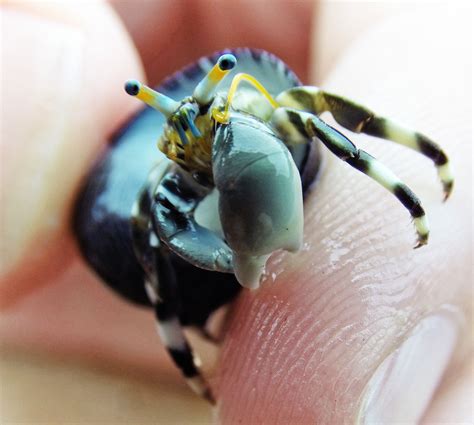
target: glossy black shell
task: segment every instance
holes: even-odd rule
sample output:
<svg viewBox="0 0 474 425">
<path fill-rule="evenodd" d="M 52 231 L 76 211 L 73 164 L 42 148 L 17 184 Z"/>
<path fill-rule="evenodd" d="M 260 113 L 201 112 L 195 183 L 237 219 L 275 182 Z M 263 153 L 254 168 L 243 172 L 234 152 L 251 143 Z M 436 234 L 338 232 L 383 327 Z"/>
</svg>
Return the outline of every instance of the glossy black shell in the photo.
<svg viewBox="0 0 474 425">
<path fill-rule="evenodd" d="M 132 206 L 144 184 L 153 165 L 163 158 L 156 145 L 165 121 L 163 116 L 150 108 L 144 108 L 113 136 L 106 150 L 91 171 L 83 186 L 77 201 L 73 221 L 74 231 L 85 259 L 107 285 L 129 300 L 142 305 L 150 305 L 144 289 L 144 273 L 135 256 L 132 246 L 130 219 Z M 181 307 L 180 318 L 183 324 L 203 324 L 211 312 L 232 299 L 241 289 L 233 275 L 206 271 L 187 263 L 176 255 L 172 255 L 172 261 L 177 273 Z M 238 65 L 231 73 L 246 72 L 258 79 L 270 93 L 276 95 L 286 89 L 301 84 L 294 73 L 281 61 L 267 52 L 248 49 L 227 50 L 237 57 Z M 213 55 L 201 59 L 171 76 L 158 86 L 157 90 L 177 100 L 191 95 L 196 85 L 223 52 L 218 52 Z M 228 76 L 224 84 L 230 85 L 233 76 Z M 315 171 L 310 173 L 309 182 L 314 177 Z M 305 163 L 308 156 L 305 152 Z"/>
</svg>

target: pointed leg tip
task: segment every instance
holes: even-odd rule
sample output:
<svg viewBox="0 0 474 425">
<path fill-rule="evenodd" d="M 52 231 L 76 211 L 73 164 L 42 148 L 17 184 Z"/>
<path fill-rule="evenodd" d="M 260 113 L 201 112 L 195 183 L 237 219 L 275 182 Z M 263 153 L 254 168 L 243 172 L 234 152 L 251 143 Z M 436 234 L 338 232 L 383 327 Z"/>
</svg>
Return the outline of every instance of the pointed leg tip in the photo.
<svg viewBox="0 0 474 425">
<path fill-rule="evenodd" d="M 453 180 L 449 182 L 443 182 L 443 194 L 444 192 L 443 202 L 446 202 L 450 196 L 452 192 L 454 184 Z"/>
<path fill-rule="evenodd" d="M 428 244 L 428 235 L 424 236 L 419 236 L 417 243 L 414 247 L 414 249 L 418 249 Z"/>
<path fill-rule="evenodd" d="M 452 184 L 449 189 L 445 189 L 444 192 L 443 202 L 445 202 L 450 198 L 452 191 Z"/>
<path fill-rule="evenodd" d="M 193 391 L 196 394 L 209 402 L 211 404 L 215 406 L 216 400 L 210 387 L 206 379 L 201 375 L 199 374 L 192 377 L 186 378 L 187 382 L 189 386 Z M 195 359 L 195 363 L 198 363 L 197 359 Z"/>
<path fill-rule="evenodd" d="M 203 395 L 203 398 L 209 402 L 212 406 L 215 406 L 216 404 L 216 399 L 213 394 L 210 388 L 207 388 Z"/>
<path fill-rule="evenodd" d="M 202 338 L 203 338 L 208 342 L 217 346 L 221 345 L 223 341 L 223 337 L 222 339 L 218 336 L 214 336 L 208 329 L 201 327 L 197 327 L 198 331 Z"/>
</svg>

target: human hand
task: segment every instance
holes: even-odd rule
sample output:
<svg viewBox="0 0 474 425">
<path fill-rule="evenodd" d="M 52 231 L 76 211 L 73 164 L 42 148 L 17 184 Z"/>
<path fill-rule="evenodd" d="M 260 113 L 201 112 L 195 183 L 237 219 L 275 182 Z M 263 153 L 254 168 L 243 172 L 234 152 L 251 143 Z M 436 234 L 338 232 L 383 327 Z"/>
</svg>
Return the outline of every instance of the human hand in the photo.
<svg viewBox="0 0 474 425">
<path fill-rule="evenodd" d="M 280 422 L 348 422 L 358 415 L 366 384 L 380 363 L 397 349 L 422 319 L 440 313 L 430 322 L 445 337 L 426 338 L 430 353 L 438 353 L 438 357 L 423 354 L 421 361 L 403 358 L 402 365 L 429 366 L 423 386 L 416 379 L 418 372 L 409 372 L 414 378 L 397 384 L 390 376 L 396 394 L 408 394 L 408 384 L 417 383 L 419 395 L 408 419 L 421 410 L 431 395 L 427 381 L 439 378 L 450 351 L 453 334 L 440 316 L 453 318 L 461 344 L 455 346 L 451 372 L 456 376 L 470 348 L 470 260 L 471 239 L 465 233 L 469 228 L 469 155 L 464 155 L 469 145 L 470 120 L 465 93 L 470 74 L 463 63 L 465 27 L 458 21 L 449 34 L 436 35 L 440 17 L 435 13 L 426 21 L 425 36 L 418 34 L 417 17 L 397 19 L 374 30 L 346 51 L 340 63 L 325 81 L 324 87 L 353 98 L 432 136 L 445 147 L 452 158 L 457 181 L 453 197 L 442 206 L 431 164 L 409 151 L 378 140 L 347 134 L 402 176 L 422 197 L 433 228 L 429 246 L 414 253 L 410 248 L 413 236 L 405 211 L 388 194 L 345 165 L 329 159 L 321 180 L 315 187 L 306 204 L 306 248 L 299 256 L 276 255 L 269 269 L 267 282 L 259 292 L 245 293 L 239 301 L 216 375 L 220 414 L 225 423 L 258 421 Z M 52 143 L 47 136 L 41 146 L 58 153 L 55 163 L 37 161 L 38 154 L 51 160 L 51 156 L 32 150 L 30 133 L 12 134 L 1 141 L 15 140 L 14 150 L 7 144 L 4 152 L 14 157 L 6 161 L 4 183 L 15 182 L 15 186 L 4 185 L 4 221 L 13 216 L 10 227 L 20 232 L 10 237 L 8 247 L 20 241 L 23 249 L 18 251 L 2 291 L 4 305 L 23 298 L 30 284 L 36 288 L 43 280 L 49 287 L 12 307 L 1 327 L 5 340 L 28 347 L 35 343 L 52 349 L 126 362 L 136 367 L 156 370 L 156 346 L 149 342 L 154 336 L 150 317 L 113 299 L 77 264 L 62 279 L 51 281 L 45 271 L 53 256 L 65 264 L 65 258 L 73 261 L 66 225 L 73 192 L 104 137 L 111 132 L 135 105 L 117 90 L 130 75 L 140 77 L 140 66 L 117 21 L 101 6 L 97 7 L 113 35 L 102 42 L 112 44 L 91 51 L 83 65 L 94 85 L 82 83 L 72 95 L 89 107 L 73 108 L 84 113 L 72 123 L 65 136 Z M 439 391 L 431 415 L 458 413 L 460 397 L 449 400 L 454 391 L 465 396 L 465 380 L 452 381 Z M 40 175 L 52 169 L 58 171 L 48 179 L 34 204 L 27 198 L 10 198 L 30 192 L 29 175 Z M 209 36 L 192 42 L 207 50 L 192 53 L 177 48 L 185 61 L 224 46 L 208 44 L 217 38 Z M 302 33 L 280 38 L 274 33 L 266 48 L 273 51 L 284 39 L 290 46 L 301 46 Z M 37 261 L 31 261 L 31 244 L 48 235 L 48 241 Z M 13 100 L 7 123 L 37 111 L 25 111 Z M 163 71 L 149 55 L 144 62 L 161 77 L 178 66 Z M 343 36 L 329 25 L 325 36 L 332 40 Z M 288 56 L 284 59 L 301 74 L 302 64 Z M 457 105 L 456 113 L 447 114 L 442 106 L 448 102 Z M 29 171 L 20 182 L 17 169 L 27 166 Z M 403 408 L 392 407 L 392 411 L 410 414 L 405 399 Z M 217 37 L 231 44 L 252 44 L 239 37 L 233 42 Z M 53 231 L 47 225 L 52 216 L 59 225 Z M 83 16 L 89 29 L 96 25 L 88 19 L 95 14 Z M 340 15 L 336 17 L 338 31 L 345 26 Z M 322 45 L 316 59 L 327 56 Z M 93 30 L 87 43 L 97 43 Z M 109 65 L 120 56 L 121 66 Z M 91 52 L 110 53 L 107 59 Z M 26 211 L 30 214 L 17 217 L 18 211 Z M 161 356 L 162 367 L 167 367 L 166 358 Z M 169 41 L 161 52 L 169 53 Z M 74 164 L 70 160 L 70 151 L 74 152 Z M 399 39 L 401 26 L 405 38 Z"/>
<path fill-rule="evenodd" d="M 435 174 L 426 161 L 407 150 L 376 139 L 344 132 L 355 142 L 394 170 L 421 196 L 431 223 L 432 237 L 427 247 L 414 252 L 408 248 L 413 244 L 414 234 L 400 206 L 363 176 L 330 157 L 322 177 L 305 204 L 305 231 L 307 247 L 297 257 L 286 254 L 275 255 L 269 269 L 267 283 L 259 292 L 243 294 L 235 309 L 234 319 L 221 359 L 218 392 L 221 396 L 219 415 L 223 423 L 347 423 L 359 421 L 365 423 L 472 422 L 472 234 L 470 230 L 472 195 L 470 155 L 471 111 L 465 100 L 470 90 L 471 63 L 465 56 L 468 24 L 458 19 L 462 10 L 413 10 L 383 21 L 347 48 L 322 84 L 325 89 L 342 94 L 429 135 L 447 149 L 453 161 L 456 177 L 455 195 L 444 204 Z M 338 32 L 360 13 L 360 4 L 322 7 L 322 39 L 338 44 Z"/>
</svg>

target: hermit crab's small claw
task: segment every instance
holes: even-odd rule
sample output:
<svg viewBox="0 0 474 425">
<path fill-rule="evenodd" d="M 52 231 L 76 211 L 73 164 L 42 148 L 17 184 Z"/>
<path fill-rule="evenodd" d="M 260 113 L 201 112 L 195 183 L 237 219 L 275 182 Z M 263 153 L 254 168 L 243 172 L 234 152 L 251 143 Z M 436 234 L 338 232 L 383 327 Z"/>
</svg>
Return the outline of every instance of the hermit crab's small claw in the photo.
<svg viewBox="0 0 474 425">
<path fill-rule="evenodd" d="M 211 102 L 215 94 L 215 92 L 219 84 L 223 79 L 237 64 L 237 60 L 235 56 L 231 54 L 225 54 L 220 56 L 217 62 L 204 78 L 199 82 L 194 91 L 193 96 L 196 101 L 201 105 L 206 105 Z"/>
<path fill-rule="evenodd" d="M 170 98 L 169 97 L 154 90 L 136 80 L 131 79 L 126 82 L 124 86 L 126 92 L 130 95 L 138 98 L 151 107 L 162 113 L 167 118 L 177 110 L 180 105 L 180 103 Z"/>
</svg>

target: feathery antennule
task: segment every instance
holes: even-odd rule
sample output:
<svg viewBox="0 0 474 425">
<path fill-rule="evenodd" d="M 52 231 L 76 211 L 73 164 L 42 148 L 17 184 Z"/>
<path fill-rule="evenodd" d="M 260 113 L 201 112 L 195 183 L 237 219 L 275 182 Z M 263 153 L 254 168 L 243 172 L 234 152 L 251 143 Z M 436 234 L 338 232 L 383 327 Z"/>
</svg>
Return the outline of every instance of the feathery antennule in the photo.
<svg viewBox="0 0 474 425">
<path fill-rule="evenodd" d="M 136 97 L 151 107 L 162 113 L 167 118 L 177 110 L 180 105 L 180 103 L 163 94 L 159 93 L 136 80 L 128 80 L 124 87 L 126 92 L 130 95 Z"/>
<path fill-rule="evenodd" d="M 235 56 L 231 54 L 225 54 L 220 56 L 217 62 L 204 78 L 199 82 L 194 91 L 193 96 L 200 105 L 206 105 L 211 102 L 215 94 L 218 85 L 223 79 L 237 64 L 237 60 Z"/>
</svg>

